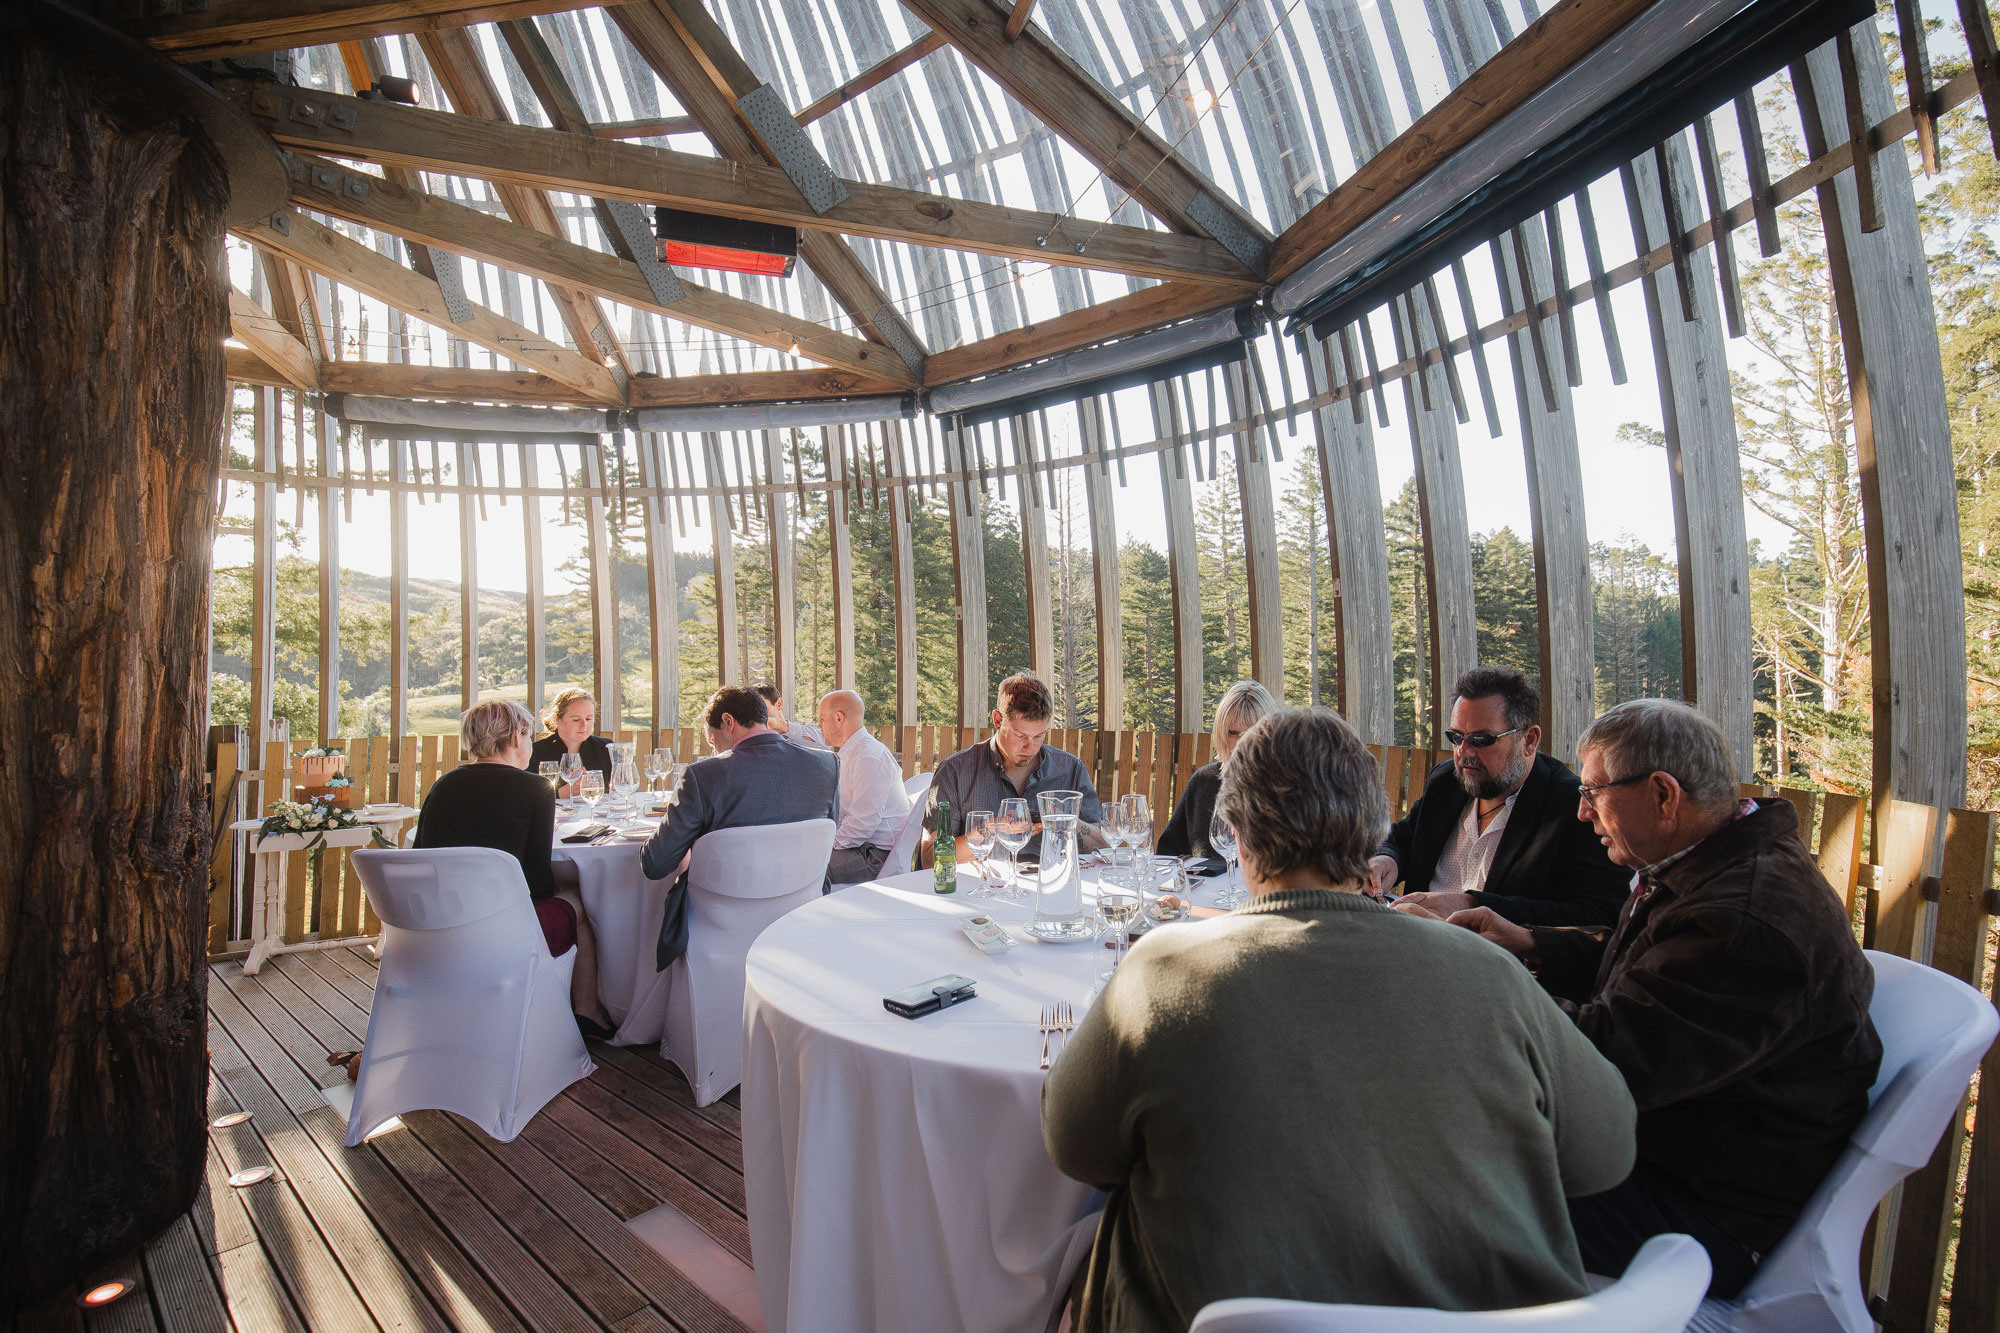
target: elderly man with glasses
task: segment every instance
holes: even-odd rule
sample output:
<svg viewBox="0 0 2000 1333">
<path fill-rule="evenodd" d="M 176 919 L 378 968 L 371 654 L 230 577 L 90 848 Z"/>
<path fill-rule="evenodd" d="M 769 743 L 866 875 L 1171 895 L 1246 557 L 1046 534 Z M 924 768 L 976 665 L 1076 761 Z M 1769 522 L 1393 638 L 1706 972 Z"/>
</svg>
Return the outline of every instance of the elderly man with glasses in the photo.
<svg viewBox="0 0 2000 1333">
<path fill-rule="evenodd" d="M 1615 1276 L 1651 1234 L 1691 1233 L 1711 1254 L 1713 1296 L 1733 1296 L 1787 1231 L 1866 1111 L 1882 1048 L 1869 1018 L 1873 979 L 1842 905 L 1798 836 L 1796 813 L 1788 802 L 1741 800 L 1727 740 L 1713 723 L 1682 702 L 1646 698 L 1621 705 L 1597 719 L 1578 742 L 1581 785 L 1577 811 L 1618 864 L 1636 873 L 1615 929 L 1521 927 L 1482 907 L 1450 917 L 1522 958 L 1590 1041 L 1622 1072 L 1638 1109 L 1638 1167 L 1613 1191 L 1570 1201 L 1571 1217 L 1588 1271 Z"/>
<path fill-rule="evenodd" d="M 1403 902 L 1442 917 L 1483 905 L 1521 924 L 1572 925 L 1609 924 L 1616 916 L 1629 876 L 1611 863 L 1597 839 L 1575 821 L 1578 777 L 1553 757 L 1540 751 L 1540 697 L 1519 672 L 1491 667 L 1467 671 L 1456 684 L 1448 739 L 1454 758 L 1431 772 L 1423 797 L 1395 824 L 1371 865 L 1378 893 L 1401 880 L 1407 889 Z"/>
</svg>

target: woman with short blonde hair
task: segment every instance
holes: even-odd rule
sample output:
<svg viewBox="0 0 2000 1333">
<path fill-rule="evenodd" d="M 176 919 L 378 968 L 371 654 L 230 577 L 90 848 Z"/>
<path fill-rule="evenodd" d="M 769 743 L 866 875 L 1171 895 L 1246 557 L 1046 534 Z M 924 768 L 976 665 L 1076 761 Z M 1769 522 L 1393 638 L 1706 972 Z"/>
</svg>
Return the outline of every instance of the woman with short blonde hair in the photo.
<svg viewBox="0 0 2000 1333">
<path fill-rule="evenodd" d="M 1223 769 L 1238 740 L 1254 723 L 1278 710 L 1281 704 L 1260 681 L 1240 680 L 1229 687 L 1217 703 L 1211 733 L 1217 758 L 1191 775 L 1170 820 L 1158 839 L 1156 850 L 1161 855 L 1214 857 L 1208 834 Z"/>
<path fill-rule="evenodd" d="M 596 700 L 590 692 L 580 687 L 571 686 L 560 690 L 542 714 L 542 724 L 552 733 L 534 742 L 529 762 L 530 771 L 537 771 L 543 762 L 559 762 L 568 754 L 579 754 L 585 767 L 600 771 L 609 789 L 611 756 L 608 740 L 594 733 L 596 722 Z"/>
</svg>

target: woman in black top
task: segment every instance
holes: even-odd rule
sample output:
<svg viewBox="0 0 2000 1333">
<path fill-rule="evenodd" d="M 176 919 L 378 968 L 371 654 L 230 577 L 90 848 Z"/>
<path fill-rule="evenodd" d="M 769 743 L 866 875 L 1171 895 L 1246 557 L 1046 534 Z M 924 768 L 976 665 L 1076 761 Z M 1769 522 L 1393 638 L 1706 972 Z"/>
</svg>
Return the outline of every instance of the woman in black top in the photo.
<svg viewBox="0 0 2000 1333">
<path fill-rule="evenodd" d="M 534 719 L 523 706 L 506 700 L 476 705 L 464 714 L 461 725 L 462 745 L 470 760 L 441 775 L 431 786 L 420 811 L 414 845 L 419 848 L 478 846 L 504 851 L 518 859 L 552 957 L 576 948 L 571 987 L 572 1007 L 586 1036 L 609 1037 L 614 1029 L 599 998 L 595 941 L 575 885 L 559 885 L 552 867 L 556 797 L 550 783 L 524 769 L 529 760 Z"/>
<path fill-rule="evenodd" d="M 1217 705 L 1211 735 L 1219 758 L 1192 773 L 1168 824 L 1158 838 L 1155 850 L 1159 855 L 1216 857 L 1208 838 L 1219 788 L 1221 771 L 1239 738 L 1256 722 L 1279 707 L 1276 700 L 1260 682 L 1249 680 L 1232 684 Z"/>
<path fill-rule="evenodd" d="M 594 733 L 596 701 L 590 693 L 580 688 L 572 687 L 560 691 L 542 717 L 542 723 L 552 733 L 534 742 L 527 767 L 532 774 L 539 771 L 542 762 L 560 762 L 566 754 L 579 753 L 586 768 L 594 769 L 603 774 L 608 791 L 612 759 L 608 741 Z"/>
</svg>

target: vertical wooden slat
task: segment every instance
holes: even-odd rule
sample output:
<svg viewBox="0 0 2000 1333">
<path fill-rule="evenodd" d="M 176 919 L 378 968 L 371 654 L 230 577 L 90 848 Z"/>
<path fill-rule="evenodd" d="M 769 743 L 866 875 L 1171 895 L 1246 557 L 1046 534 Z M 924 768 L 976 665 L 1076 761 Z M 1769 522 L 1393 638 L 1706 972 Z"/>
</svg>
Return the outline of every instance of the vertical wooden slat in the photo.
<svg viewBox="0 0 2000 1333">
<path fill-rule="evenodd" d="M 1106 440 L 1103 399 L 1091 398 L 1078 403 L 1079 432 L 1084 453 L 1097 461 L 1081 468 L 1092 563 L 1092 582 L 1097 658 L 1098 692 L 1097 727 L 1113 731 L 1124 725 L 1125 700 L 1123 619 L 1120 592 L 1120 555 L 1113 488 L 1104 470 Z"/>
<path fill-rule="evenodd" d="M 1798 837 L 1809 848 L 1815 846 L 1814 835 L 1815 793 L 1802 789 L 1780 786 L 1777 790 L 1777 796 L 1792 805 L 1798 820 Z"/>
<path fill-rule="evenodd" d="M 1155 839 L 1172 813 L 1173 804 L 1182 784 L 1178 781 L 1175 763 L 1178 739 L 1174 733 L 1159 733 L 1156 738 L 1153 774 L 1149 802 Z"/>
<path fill-rule="evenodd" d="M 427 796 L 437 776 L 439 768 L 439 746 L 441 738 L 434 735 L 426 735 L 421 738 L 421 794 Z"/>
<path fill-rule="evenodd" d="M 1121 790 L 1120 796 L 1136 793 L 1150 795 L 1153 783 L 1153 775 L 1157 738 L 1157 733 L 1147 731 L 1134 734 L 1133 765 L 1129 784 Z"/>
<path fill-rule="evenodd" d="M 319 533 L 319 699 L 320 717 L 318 734 L 322 744 L 340 731 L 340 569 L 340 523 L 332 486 L 321 483 L 315 490 Z M 332 419 L 322 408 L 315 411 L 318 470 L 320 478 L 331 477 L 335 431 Z"/>
<path fill-rule="evenodd" d="M 1421 799 L 1426 786 L 1429 772 L 1439 760 L 1439 752 L 1430 750 L 1412 750 L 1409 756 L 1405 772 L 1405 788 L 1402 806 L 1405 813 Z"/>
<path fill-rule="evenodd" d="M 1220 756 L 1214 754 L 1214 746 L 1212 733 L 1207 732 L 1196 733 L 1196 753 L 1194 762 L 1196 767 L 1206 766 L 1210 762 Z"/>
<path fill-rule="evenodd" d="M 590 594 L 594 682 L 600 728 L 615 728 L 623 718 L 618 587 L 615 559 L 609 540 L 609 517 L 604 466 L 600 445 L 593 443 L 583 446 L 588 586 Z M 734 633 L 733 608 L 722 624 Z"/>
<path fill-rule="evenodd" d="M 441 771 L 449 771 L 457 767 L 460 761 L 460 737 L 455 734 L 448 734 L 440 738 L 440 748 L 439 767 Z"/>
<path fill-rule="evenodd" d="M 822 426 L 820 436 L 828 483 L 824 495 L 827 508 L 834 629 L 835 688 L 854 690 L 856 674 L 853 568 L 847 494 L 840 484 L 843 476 L 837 429 Z M 907 539 L 899 535 L 907 522 L 908 494 L 899 487 L 890 496 L 892 552 L 907 549 Z M 895 580 L 898 610 L 897 627 L 900 632 L 901 577 Z M 902 680 L 900 658 L 903 650 L 898 644 L 898 683 Z"/>
<path fill-rule="evenodd" d="M 1745 90 L 1736 95 L 1734 105 L 1744 157 L 1744 162 L 1757 229 L 1760 255 L 1765 258 L 1774 257 L 1779 251 L 1781 243 L 1760 120 L 1753 91 Z"/>
<path fill-rule="evenodd" d="M 1883 226 L 1882 204 L 1877 184 L 1877 163 L 1868 141 L 1869 121 L 1863 103 L 1855 43 L 1861 39 L 1853 29 L 1834 39 L 1842 107 L 1844 111 L 1860 230 L 1864 233 L 1877 233 Z M 1872 23 L 1867 26 L 1868 40 L 1873 43 L 1876 29 Z"/>
<path fill-rule="evenodd" d="M 1708 209 L 1726 323 L 1730 338 L 1743 337 L 1745 330 L 1740 286 L 1734 256 L 1732 231 L 1725 218 L 1727 207 L 1719 157 L 1710 117 L 1702 116 L 1693 123 L 1701 178 Z"/>
<path fill-rule="evenodd" d="M 1829 791 L 1822 797 L 1817 856 L 1820 871 L 1841 895 L 1848 913 L 1852 918 L 1859 882 L 1866 809 L 1863 797 Z"/>
<path fill-rule="evenodd" d="M 1921 163 L 1926 174 L 1935 174 L 1939 169 L 1935 123 L 1930 107 L 1932 76 L 1921 12 L 1917 0 L 1896 0 L 1895 7 L 1906 88 L 1906 99 L 1916 133 Z"/>
<path fill-rule="evenodd" d="M 1543 213 L 1543 223 L 1546 231 L 1553 295 L 1557 306 L 1559 335 L 1567 373 L 1567 383 L 1572 387 L 1579 387 L 1583 383 L 1573 308 L 1573 295 L 1568 279 L 1559 202 L 1550 205 Z"/>
<path fill-rule="evenodd" d="M 1978 1079 L 1986 1110 L 1974 1132 L 1967 1156 L 1965 1188 L 1956 1255 L 1950 1321 L 1952 1333 L 1991 1333 L 2000 1328 L 2000 1112 L 1995 1109 L 2000 1087 L 2000 1042 L 1996 1042 L 1983 1056 Z M 1991 870 L 1983 881 L 1970 880 L 1954 870 L 1951 837 L 1948 824 L 1946 862 L 1947 893 L 1963 891 L 1979 894 L 1989 917 L 1985 927 L 1990 931 L 1994 905 Z M 1984 986 L 1989 1001 L 2000 995 L 2000 967 Z M 1954 956 L 1963 957 L 1965 951 L 1954 945 Z M 1964 812 L 1954 812 L 1954 821 Z"/>
<path fill-rule="evenodd" d="M 1604 267 L 1601 244 L 1590 199 L 1590 192 L 1587 187 L 1578 191 L 1574 197 L 1577 205 L 1587 269 L 1613 385 L 1623 385 L 1628 379 L 1611 301 L 1611 290 Z"/>
<path fill-rule="evenodd" d="M 1884 1328 L 1928 1331 L 1933 1327 L 1940 1298 L 1954 1198 L 1965 1147 L 1965 1109 L 1962 1103 L 1947 1125 L 1927 1164 L 1903 1182 L 1886 1293 L 1889 1313 Z M 1976 988 L 1981 986 L 1992 922 L 1986 902 L 1994 871 L 1995 815 L 1955 809 L 1945 815 L 1944 855 L 1937 886 L 1936 928 L 1930 965 Z"/>
<path fill-rule="evenodd" d="M 1116 799 L 1131 789 L 1132 777 L 1136 764 L 1136 754 L 1138 733 L 1133 731 L 1119 731 L 1117 738 L 1117 766 L 1112 788 L 1112 799 Z"/>
<path fill-rule="evenodd" d="M 776 684 L 782 698 L 790 704 L 793 716 L 810 717 L 813 708 L 797 697 L 797 631 L 796 576 L 793 554 L 791 505 L 779 483 L 784 476 L 784 462 L 777 431 L 763 431 L 762 442 L 766 475 L 771 484 L 764 506 L 769 523 L 767 546 L 771 565 Z"/>
<path fill-rule="evenodd" d="M 1157 454 L 1161 478 L 1174 639 L 1175 729 L 1195 731 L 1202 725 L 1203 624 L 1201 615 L 1198 558 L 1191 485 L 1184 467 L 1184 455 L 1178 447 Z M 1148 388 L 1157 435 L 1178 444 L 1186 438 L 1179 406 L 1171 387 L 1157 383 Z"/>
<path fill-rule="evenodd" d="M 1665 233 L 1672 261 L 1673 276 L 1680 299 L 1682 321 L 1691 322 L 1697 318 L 1694 278 L 1690 267 L 1680 184 L 1666 142 L 1654 145 L 1653 160 L 1665 222 Z"/>
<path fill-rule="evenodd" d="M 1409 751 L 1406 747 L 1391 745 L 1386 747 L 1382 758 L 1385 791 L 1388 796 L 1391 820 L 1400 819 L 1404 813 L 1404 775 L 1409 759 Z"/>
<path fill-rule="evenodd" d="M 413 735 L 394 738 L 397 749 L 397 770 L 393 784 L 390 789 L 389 798 L 414 808 L 419 807 L 420 749 L 418 738 Z M 427 794 L 427 786 L 422 793 Z"/>
<path fill-rule="evenodd" d="M 239 783 L 238 744 L 226 741 L 217 744 L 209 806 L 210 830 L 221 828 L 211 851 L 207 948 L 210 953 L 221 952 L 228 944 L 234 844 L 236 837 L 226 826 L 236 820 L 242 803 Z"/>
<path fill-rule="evenodd" d="M 1326 518 L 1336 635 L 1337 707 L 1364 739 L 1386 739 L 1391 735 L 1394 715 L 1393 628 L 1378 473 L 1372 428 L 1364 421 L 1357 424 L 1335 403 L 1312 413 L 1321 472 L 1321 498 Z M 1316 397 L 1333 388 L 1336 372 L 1331 346 L 1323 344 L 1305 357 L 1308 387 Z M 1467 324 L 1477 323 L 1468 306 Z M 1483 352 L 1475 351 L 1475 361 L 1482 363 Z"/>
<path fill-rule="evenodd" d="M 537 445 L 529 443 L 517 445 L 523 488 L 524 560 L 526 581 L 525 632 L 527 703 L 529 710 L 538 716 L 546 701 L 545 672 L 545 607 L 541 512 L 541 499 L 535 492 L 539 486 Z M 400 734 L 400 728 L 392 728 L 391 734 Z"/>
<path fill-rule="evenodd" d="M 1931 865 L 1936 810 L 1928 805 L 1892 800 L 1887 803 L 1887 820 L 1877 823 L 1875 891 L 1880 913 L 1873 922 L 1873 949 L 1922 961 L 1923 880 Z"/>
<path fill-rule="evenodd" d="M 642 506 L 651 642 L 652 727 L 654 737 L 678 724 L 680 708 L 679 649 L 679 598 L 676 556 L 663 498 L 658 493 L 663 484 L 661 440 L 658 433 L 648 433 L 641 440 L 638 452 L 643 486 L 651 493 Z"/>
<path fill-rule="evenodd" d="M 460 485 L 459 500 L 461 647 L 461 711 L 471 708 L 478 700 L 479 668 L 478 602 L 479 594 L 477 527 L 478 516 L 471 479 L 471 463 L 476 446 L 461 441 L 457 445 L 457 466 Z"/>
<path fill-rule="evenodd" d="M 389 493 L 391 566 L 389 630 L 389 735 L 402 735 L 408 731 L 409 557 L 408 494 L 402 483 L 408 478 L 401 442 L 393 442 L 390 449 L 392 481 L 396 482 Z"/>
</svg>

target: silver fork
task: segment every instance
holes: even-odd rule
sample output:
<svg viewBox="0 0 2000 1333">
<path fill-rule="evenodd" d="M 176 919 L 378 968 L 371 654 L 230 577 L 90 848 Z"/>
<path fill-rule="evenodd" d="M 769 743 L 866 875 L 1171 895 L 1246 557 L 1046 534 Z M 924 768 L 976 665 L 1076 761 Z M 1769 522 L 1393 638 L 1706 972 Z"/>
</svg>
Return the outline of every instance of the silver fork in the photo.
<svg viewBox="0 0 2000 1333">
<path fill-rule="evenodd" d="M 1051 1050 L 1051 1037 L 1058 1029 L 1058 1005 L 1044 1005 L 1039 1028 L 1043 1037 L 1040 1068 L 1045 1071 L 1050 1069 L 1052 1061 Z"/>
<path fill-rule="evenodd" d="M 1067 1036 L 1075 1027 L 1071 1003 L 1063 1002 L 1057 1005 L 1056 1026 L 1061 1039 L 1058 1055 L 1062 1050 L 1066 1050 Z"/>
</svg>

